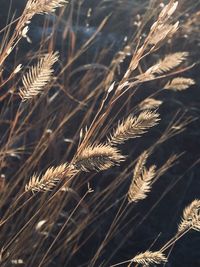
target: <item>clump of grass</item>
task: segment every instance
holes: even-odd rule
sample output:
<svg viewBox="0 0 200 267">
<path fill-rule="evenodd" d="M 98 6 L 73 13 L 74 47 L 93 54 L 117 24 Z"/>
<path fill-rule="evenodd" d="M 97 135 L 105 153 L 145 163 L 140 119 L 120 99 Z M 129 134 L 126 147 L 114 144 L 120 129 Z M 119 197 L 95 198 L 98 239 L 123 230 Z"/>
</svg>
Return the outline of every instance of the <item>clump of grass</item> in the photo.
<svg viewBox="0 0 200 267">
<path fill-rule="evenodd" d="M 8 90 L 0 101 L 4 101 L 0 117 L 0 124 L 3 130 L 0 151 L 0 162 L 3 170 L 7 169 L 9 180 L 3 176 L 0 191 L 2 215 L 0 225 L 2 231 L 0 263 L 6 267 L 18 263 L 28 266 L 49 266 L 59 259 L 61 264 L 72 266 L 84 265 L 90 267 L 99 266 L 106 267 L 111 265 L 115 256 L 123 245 L 145 220 L 132 222 L 137 211 L 137 204 L 148 197 L 153 191 L 155 182 L 180 160 L 180 154 L 170 154 L 162 166 L 156 153 L 161 149 L 164 158 L 165 152 L 162 147 L 171 138 L 182 132 L 193 119 L 191 117 L 185 118 L 182 111 L 174 115 L 164 130 L 167 112 L 157 111 L 162 104 L 165 108 L 168 104 L 159 92 L 165 91 L 166 95 L 170 90 L 183 91 L 196 83 L 193 79 L 180 76 L 181 73 L 193 67 L 189 65 L 190 57 L 184 46 L 181 52 L 175 52 L 173 40 L 177 38 L 180 24 L 175 15 L 179 2 L 172 0 L 158 10 L 152 0 L 149 4 L 150 11 L 143 15 L 130 16 L 138 19 L 138 32 L 124 38 L 124 44 L 113 56 L 107 67 L 102 64 L 109 47 L 102 48 L 90 62 L 83 66 L 77 66 L 77 60 L 82 61 L 87 51 L 103 34 L 103 30 L 109 18 L 104 18 L 94 34 L 76 51 L 76 32 L 71 24 L 75 20 L 79 22 L 74 4 L 69 2 L 69 10 L 64 11 L 67 0 L 28 0 L 22 15 L 2 30 L 4 37 L 0 49 L 0 89 L 9 86 Z M 13 71 L 7 76 L 6 60 L 20 45 L 22 37 L 29 41 L 29 24 L 36 14 L 47 15 L 54 13 L 57 8 L 64 6 L 60 13 L 56 14 L 53 28 L 64 24 L 63 33 L 60 42 L 61 55 L 67 50 L 67 58 L 59 57 L 60 68 L 54 77 L 53 65 L 58 62 L 58 53 L 55 48 L 56 32 L 46 39 L 50 40 L 47 48 L 47 40 L 41 40 L 38 52 L 27 53 L 27 66 L 31 65 L 29 60 L 37 59 L 37 63 L 21 75 L 22 63 L 20 57 L 12 66 Z M 147 266 L 165 264 L 168 260 L 165 253 L 190 230 L 200 230 L 199 216 L 200 202 L 198 198 L 186 207 L 176 233 L 159 249 L 148 248 L 130 259 L 112 266 L 118 266 L 122 264 Z M 150 81 L 156 82 L 155 90 L 135 106 L 133 102 L 142 96 L 143 88 Z M 86 256 L 86 260 L 79 257 L 90 244 L 92 237 L 98 245 Z M 111 1 L 102 1 L 99 5 L 110 2 L 117 8 L 130 1 Z M 123 237 L 119 247 L 112 245 L 113 239 L 119 235 Z M 105 172 L 109 179 L 105 179 L 101 172 L 119 166 L 123 161 L 123 166 L 113 171 Z M 93 8 L 87 10 L 87 27 L 93 12 Z M 148 217 L 160 201 L 156 202 L 144 217 Z M 147 138 L 144 134 L 150 131 L 155 134 L 154 138 Z M 10 37 L 9 32 L 12 23 L 16 25 L 15 30 Z M 130 147 L 128 141 L 136 138 L 134 145 Z M 165 196 L 172 186 L 170 185 L 161 195 Z M 92 27 L 85 30 L 87 34 L 94 31 Z M 30 105 L 21 105 L 25 100 Z M 18 93 L 16 88 L 23 84 Z M 49 92 L 53 83 L 56 87 Z M 77 10 L 82 11 L 82 3 Z M 164 87 L 160 81 L 166 81 Z M 41 174 L 40 169 L 47 170 Z M 26 63 L 22 68 L 26 70 Z M 40 101 L 36 101 L 40 94 Z M 127 234 L 123 234 L 129 228 Z"/>
</svg>

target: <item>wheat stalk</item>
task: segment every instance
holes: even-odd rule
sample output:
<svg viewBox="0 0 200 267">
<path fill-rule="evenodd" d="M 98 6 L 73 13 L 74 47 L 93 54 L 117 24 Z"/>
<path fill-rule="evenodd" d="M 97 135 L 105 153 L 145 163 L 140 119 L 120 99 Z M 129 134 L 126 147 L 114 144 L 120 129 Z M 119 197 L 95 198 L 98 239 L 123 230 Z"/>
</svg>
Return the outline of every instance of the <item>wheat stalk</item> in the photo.
<svg viewBox="0 0 200 267">
<path fill-rule="evenodd" d="M 73 163 L 75 169 L 88 172 L 91 171 L 98 171 L 105 170 L 113 166 L 118 164 L 126 158 L 120 154 L 119 150 L 107 144 L 99 144 L 97 145 L 88 145 L 75 159 Z"/>
<path fill-rule="evenodd" d="M 144 111 L 139 114 L 139 116 L 135 117 L 131 115 L 128 116 L 125 120 L 118 124 L 118 126 L 114 131 L 114 132 L 110 137 L 108 142 L 113 145 L 116 144 L 121 144 L 125 142 L 127 140 L 131 138 L 135 138 L 138 137 L 147 132 L 148 129 L 158 124 L 159 118 L 159 114 L 155 111 L 151 111 L 147 110 L 149 111 Z"/>
<path fill-rule="evenodd" d="M 74 170 L 72 166 L 68 164 L 63 164 L 56 167 L 52 167 L 48 168 L 46 172 L 41 176 L 41 175 L 34 174 L 30 179 L 28 183 L 25 187 L 25 191 L 27 192 L 30 191 L 34 192 L 41 191 L 43 192 L 52 190 L 57 184 L 60 181 L 65 177 L 70 177 L 76 174 L 77 172 L 78 171 Z"/>
<path fill-rule="evenodd" d="M 156 172 L 156 166 L 152 165 L 148 170 L 145 166 L 148 155 L 149 154 L 145 151 L 144 151 L 138 160 L 134 170 L 133 177 L 131 184 L 128 191 L 128 199 L 129 203 L 134 202 L 138 202 L 138 201 L 146 198 L 148 193 L 150 192 L 153 180 L 155 178 Z"/>
<path fill-rule="evenodd" d="M 184 209 L 182 219 L 178 227 L 178 232 L 183 232 L 189 229 L 193 229 L 199 231 L 200 231 L 200 200 L 196 199 Z"/>
<path fill-rule="evenodd" d="M 30 70 L 22 77 L 23 88 L 21 88 L 19 94 L 23 101 L 30 99 L 31 99 L 43 91 L 44 86 L 51 80 L 53 72 L 52 66 L 58 59 L 58 53 L 56 52 L 54 53 L 50 53 L 43 56 L 36 65 L 32 66 Z"/>
<path fill-rule="evenodd" d="M 164 87 L 164 89 L 181 91 L 186 89 L 190 87 L 190 86 L 195 84 L 195 81 L 192 79 L 190 78 L 178 77 L 176 78 L 175 78 L 168 82 Z"/>
<path fill-rule="evenodd" d="M 177 163 L 177 161 L 180 156 L 181 155 L 172 154 L 174 155 L 171 155 L 163 165 L 157 170 L 157 175 L 156 173 L 157 178 L 158 178 L 164 174 L 168 170 Z"/>
<path fill-rule="evenodd" d="M 145 266 L 150 266 L 150 265 L 166 263 L 167 262 L 167 258 L 166 257 L 162 252 L 158 251 L 154 252 L 150 251 L 145 251 L 147 252 L 141 253 L 135 256 L 132 260 L 132 262 L 133 262 L 144 265 Z"/>
</svg>

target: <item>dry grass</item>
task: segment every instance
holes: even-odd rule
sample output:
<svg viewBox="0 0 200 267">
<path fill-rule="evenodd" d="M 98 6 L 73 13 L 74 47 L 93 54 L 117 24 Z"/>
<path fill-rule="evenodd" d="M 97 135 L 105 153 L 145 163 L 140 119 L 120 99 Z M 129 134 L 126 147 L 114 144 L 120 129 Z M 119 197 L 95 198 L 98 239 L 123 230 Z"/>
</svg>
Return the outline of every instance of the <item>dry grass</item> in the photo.
<svg viewBox="0 0 200 267">
<path fill-rule="evenodd" d="M 63 164 L 56 167 L 50 167 L 45 173 L 42 177 L 36 174 L 31 177 L 29 182 L 28 183 L 25 187 L 25 191 L 27 192 L 30 191 L 35 192 L 39 191 L 43 191 L 43 192 L 51 190 L 55 187 L 57 183 L 63 180 L 65 179 L 63 178 L 69 178 L 76 174 L 77 174 L 78 171 L 71 166 L 67 164 Z"/>
<path fill-rule="evenodd" d="M 176 90 L 181 91 L 189 88 L 190 86 L 195 84 L 194 80 L 189 78 L 179 77 L 173 79 L 165 85 L 164 89 L 172 90 Z"/>
<path fill-rule="evenodd" d="M 102 144 L 97 144 L 99 145 L 89 145 L 77 156 L 73 162 L 73 165 L 75 169 L 83 171 L 89 172 L 94 170 L 95 171 L 105 170 L 113 166 L 121 164 L 120 163 L 120 162 L 125 160 L 125 157 L 121 155 L 119 151 L 111 146 Z"/>
<path fill-rule="evenodd" d="M 193 229 L 199 231 L 200 231 L 200 218 L 199 214 L 200 206 L 200 201 L 197 199 L 196 199 L 189 205 L 184 209 L 183 213 L 183 217 L 181 223 L 179 224 L 178 231 L 181 232 L 187 231 L 189 229 Z"/>
<path fill-rule="evenodd" d="M 128 194 L 128 198 L 129 202 L 138 202 L 138 201 L 146 198 L 148 193 L 151 191 L 151 187 L 154 179 L 156 175 L 156 166 L 151 166 L 148 170 L 145 166 L 146 161 L 148 156 L 148 153 L 145 151 L 139 158 L 135 167 L 133 177 L 131 184 L 129 188 Z"/>
<path fill-rule="evenodd" d="M 65 0 L 41 0 L 43 1 L 37 0 L 30 0 L 27 2 L 26 9 L 27 14 L 32 14 L 33 17 L 35 14 L 50 13 L 55 12 L 56 8 L 60 7 L 66 4 L 68 2 Z"/>
<path fill-rule="evenodd" d="M 166 56 L 165 57 L 165 58 L 158 61 L 158 63 L 149 68 L 146 73 L 153 74 L 162 74 L 170 71 L 171 70 L 172 70 L 178 66 L 184 61 L 186 60 L 188 56 L 188 52 L 178 52 L 176 53 L 170 54 Z"/>
<path fill-rule="evenodd" d="M 159 119 L 159 115 L 157 112 L 153 111 L 147 111 L 140 112 L 139 116 L 135 117 L 131 115 L 128 116 L 125 120 L 120 123 L 118 123 L 118 127 L 114 130 L 114 132 L 109 139 L 109 144 L 119 144 L 123 143 L 129 139 L 134 138 L 140 137 L 143 134 L 148 131 L 148 129 L 154 126 L 158 123 Z"/>
<path fill-rule="evenodd" d="M 167 258 L 159 251 L 154 252 L 150 251 L 146 251 L 146 252 L 138 254 L 138 255 L 134 257 L 132 261 L 136 263 L 142 264 L 144 266 L 150 266 L 150 265 L 166 263 L 167 262 Z"/>
<path fill-rule="evenodd" d="M 188 166 L 184 166 L 184 156 L 178 149 L 178 138 L 190 123 L 194 123 L 196 118 L 189 116 L 179 100 L 185 93 L 192 94 L 191 86 L 196 84 L 194 77 L 190 77 L 194 59 L 180 41 L 189 28 L 193 33 L 199 11 L 189 9 L 190 17 L 183 18 L 186 13 L 184 5 L 172 0 L 165 5 L 158 5 L 156 1 L 144 1 L 144 5 L 130 0 L 118 0 L 100 1 L 92 7 L 92 1 L 83 1 L 47 0 L 28 0 L 18 18 L 11 14 L 6 26 L 1 30 L 2 40 L 0 47 L 0 129 L 1 133 L 0 152 L 1 175 L 0 180 L 0 201 L 1 215 L 0 219 L 1 243 L 0 265 L 4 267 L 19 266 L 37 267 L 70 266 L 104 267 L 117 266 L 148 266 L 160 264 L 171 263 L 171 257 L 166 256 L 175 243 L 190 230 L 200 231 L 199 214 L 200 205 L 198 198 L 186 207 L 176 233 L 163 245 L 153 239 L 164 229 L 155 224 L 157 234 L 153 233 L 150 241 L 144 242 L 142 237 L 132 243 L 132 237 L 139 236 L 139 227 L 148 224 L 149 217 L 168 194 L 177 190 L 178 183 L 187 173 Z M 40 41 L 35 45 L 33 28 L 34 24 L 33 16 L 38 15 L 44 19 L 44 26 Z M 184 192 L 180 197 L 173 192 L 174 206 L 180 209 L 180 202 L 188 195 Z M 198 161 L 196 157 L 189 170 L 194 170 Z M 186 140 L 182 150 L 187 150 L 189 141 Z M 34 41 L 24 49 L 23 43 Z M 138 247 L 144 247 L 143 253 L 138 253 Z M 123 37 L 114 33 L 119 28 Z M 125 25 L 121 18 L 122 14 L 126 17 Z M 158 218 L 158 224 L 162 225 L 162 218 Z M 175 168 L 179 162 L 181 171 Z M 148 211 L 144 211 L 149 202 Z"/>
<path fill-rule="evenodd" d="M 40 93 L 44 90 L 44 86 L 46 86 L 48 82 L 50 82 L 53 75 L 53 71 L 52 67 L 57 60 L 58 60 L 58 56 L 57 53 L 49 53 L 51 54 L 44 55 L 35 66 L 31 67 L 31 68 L 22 78 L 23 88 L 21 88 L 19 94 L 23 101 L 30 99 L 31 99 Z"/>
</svg>

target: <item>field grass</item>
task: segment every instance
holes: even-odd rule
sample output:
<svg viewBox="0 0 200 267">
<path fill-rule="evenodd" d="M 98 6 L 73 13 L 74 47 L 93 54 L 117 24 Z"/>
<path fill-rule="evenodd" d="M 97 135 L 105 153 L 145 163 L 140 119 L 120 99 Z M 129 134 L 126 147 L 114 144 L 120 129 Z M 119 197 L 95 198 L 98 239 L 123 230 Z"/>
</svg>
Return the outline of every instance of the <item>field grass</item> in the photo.
<svg viewBox="0 0 200 267">
<path fill-rule="evenodd" d="M 199 170 L 199 99 L 199 25 L 200 1 L 165 1 L 151 0 L 147 1 L 115 0 L 84 1 L 78 0 L 29 0 L 9 3 L 1 0 L 5 11 L 0 11 L 0 134 L 0 161 L 1 165 L 0 182 L 0 221 L 1 243 L 0 266 L 5 267 L 15 266 L 42 267 L 64 266 L 75 267 L 153 266 L 157 265 L 178 267 L 180 266 L 199 266 L 200 221 Z"/>
</svg>

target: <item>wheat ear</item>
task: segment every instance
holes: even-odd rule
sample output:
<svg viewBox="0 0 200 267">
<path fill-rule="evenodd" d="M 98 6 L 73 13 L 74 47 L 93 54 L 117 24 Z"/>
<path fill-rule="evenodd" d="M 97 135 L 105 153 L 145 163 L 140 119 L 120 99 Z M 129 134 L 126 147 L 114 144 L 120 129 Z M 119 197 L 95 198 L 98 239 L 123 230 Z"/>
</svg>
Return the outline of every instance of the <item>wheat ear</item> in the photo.
<svg viewBox="0 0 200 267">
<path fill-rule="evenodd" d="M 156 172 L 156 166 L 154 165 L 152 165 L 148 170 L 145 166 L 146 161 L 148 156 L 148 154 L 145 150 L 139 158 L 134 170 L 134 172 L 131 184 L 128 191 L 128 199 L 129 203 L 133 202 L 137 202 L 146 198 L 148 193 L 150 192 L 153 180 L 155 178 Z"/>
<path fill-rule="evenodd" d="M 162 41 L 167 37 L 171 37 L 177 30 L 179 25 L 179 21 L 178 21 L 174 24 L 169 24 L 170 18 L 176 10 L 178 5 L 178 1 L 170 1 L 169 4 L 168 4 L 163 8 L 158 17 L 158 20 L 151 26 L 150 37 L 149 43 L 156 46 L 156 45 Z"/>
<path fill-rule="evenodd" d="M 52 66 L 58 59 L 58 54 L 57 52 L 55 53 L 50 53 L 43 56 L 36 65 L 31 67 L 31 68 L 22 78 L 23 88 L 21 88 L 19 94 L 23 101 L 30 99 L 31 99 L 43 91 L 44 86 L 51 80 L 53 72 Z"/>
<path fill-rule="evenodd" d="M 145 266 L 150 266 L 150 265 L 166 263 L 167 262 L 167 258 L 166 257 L 162 252 L 158 251 L 154 252 L 150 251 L 145 251 L 147 252 L 141 253 L 135 256 L 132 260 L 132 262 L 133 262 L 144 265 Z"/>
<path fill-rule="evenodd" d="M 154 65 L 147 70 L 146 73 L 147 74 L 162 74 L 167 72 L 175 68 L 181 64 L 188 56 L 189 53 L 187 52 L 178 52 L 176 53 L 170 54 L 164 57 L 165 58 L 159 61 Z"/>
<path fill-rule="evenodd" d="M 139 109 L 142 110 L 153 110 L 159 108 L 160 105 L 162 105 L 163 101 L 152 98 L 146 98 L 146 99 L 142 101 L 139 105 Z"/>
<path fill-rule="evenodd" d="M 105 170 L 113 166 L 118 164 L 126 158 L 120 154 L 119 150 L 107 144 L 99 144 L 97 145 L 88 145 L 75 159 L 73 164 L 75 169 L 88 172 L 91 171 L 98 171 Z"/>
<path fill-rule="evenodd" d="M 118 126 L 114 131 L 114 132 L 110 137 L 108 142 L 112 145 L 116 144 L 120 144 L 131 138 L 135 138 L 140 136 L 146 132 L 150 128 L 154 126 L 158 123 L 159 119 L 159 114 L 155 111 L 151 111 L 147 110 L 149 111 L 144 111 L 139 114 L 139 116 L 135 117 L 131 115 L 129 115 L 125 120 L 118 124 Z"/>
<path fill-rule="evenodd" d="M 56 167 L 52 167 L 48 168 L 46 172 L 41 176 L 41 175 L 34 174 L 30 179 L 28 183 L 25 187 L 25 192 L 30 191 L 34 192 L 41 191 L 43 192 L 52 190 L 57 184 L 60 181 L 65 177 L 70 177 L 74 175 L 78 171 L 75 171 L 71 165 L 67 164 L 63 164 Z"/>
<path fill-rule="evenodd" d="M 157 25 L 157 28 L 153 35 L 152 33 L 152 35 L 151 38 L 149 42 L 151 45 L 156 45 L 161 42 L 168 37 L 172 37 L 177 30 L 178 30 L 179 23 L 178 21 L 174 24 L 167 24 L 169 23 Z"/>
<path fill-rule="evenodd" d="M 189 229 L 193 229 L 199 231 L 200 231 L 200 200 L 196 199 L 184 209 L 182 219 L 178 227 L 178 232 L 183 232 Z"/>
<path fill-rule="evenodd" d="M 181 91 L 186 89 L 190 87 L 190 86 L 195 84 L 195 81 L 192 79 L 190 78 L 178 77 L 176 78 L 175 78 L 168 82 L 164 87 L 164 89 L 172 90 L 177 91 Z"/>
<path fill-rule="evenodd" d="M 68 2 L 65 0 L 29 0 L 26 6 L 26 13 L 32 15 L 36 14 L 51 13 L 55 12 L 55 9 L 62 6 Z"/>
</svg>

